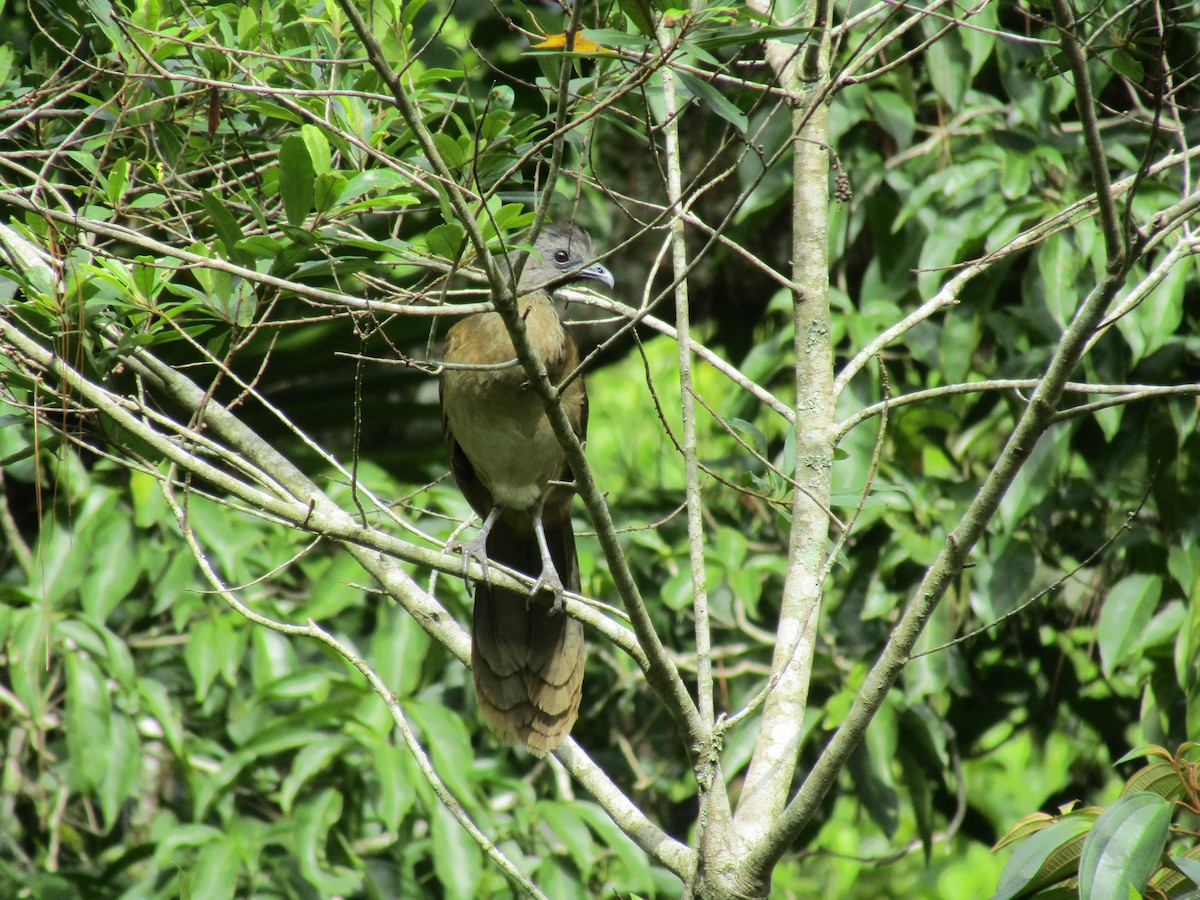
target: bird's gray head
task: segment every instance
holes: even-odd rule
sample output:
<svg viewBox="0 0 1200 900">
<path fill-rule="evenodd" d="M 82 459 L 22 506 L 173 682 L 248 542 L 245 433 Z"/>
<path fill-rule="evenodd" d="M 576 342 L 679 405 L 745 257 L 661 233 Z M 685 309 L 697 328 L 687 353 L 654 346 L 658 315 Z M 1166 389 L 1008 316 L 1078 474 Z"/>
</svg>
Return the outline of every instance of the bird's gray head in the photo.
<svg viewBox="0 0 1200 900">
<path fill-rule="evenodd" d="M 520 276 L 519 288 L 521 292 L 536 288 L 552 290 L 577 280 L 592 279 L 614 287 L 614 278 L 610 271 L 596 260 L 591 238 L 574 224 L 549 224 L 542 231 L 534 244 L 534 251 L 529 257 Z"/>
</svg>

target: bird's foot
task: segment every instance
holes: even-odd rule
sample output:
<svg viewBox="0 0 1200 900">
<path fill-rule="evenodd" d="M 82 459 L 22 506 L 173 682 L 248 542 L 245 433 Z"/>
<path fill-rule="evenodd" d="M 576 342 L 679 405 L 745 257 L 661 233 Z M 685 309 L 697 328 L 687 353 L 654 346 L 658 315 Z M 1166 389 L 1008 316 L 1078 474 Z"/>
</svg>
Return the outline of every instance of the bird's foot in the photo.
<svg viewBox="0 0 1200 900">
<path fill-rule="evenodd" d="M 488 536 L 503 507 L 497 505 L 489 513 L 475 538 L 469 541 L 457 540 L 450 541 L 447 545 L 447 552 L 462 552 L 461 576 L 466 583 L 468 595 L 471 594 L 473 586 L 469 577 L 470 560 L 475 559 L 483 571 L 484 579 L 488 580 L 488 571 L 489 559 L 487 554 L 486 543 Z"/>
<path fill-rule="evenodd" d="M 554 612 L 561 612 L 564 608 L 564 596 L 565 588 L 559 575 L 552 563 L 547 563 L 542 570 L 530 593 L 530 600 L 544 590 L 550 591 L 553 595 L 552 608 Z"/>
<path fill-rule="evenodd" d="M 459 540 L 450 541 L 447 545 L 447 552 L 462 554 L 461 574 L 470 587 L 469 571 L 470 563 L 472 559 L 479 563 L 486 576 L 489 562 L 485 542 L 485 535 L 481 535 L 469 541 Z"/>
</svg>

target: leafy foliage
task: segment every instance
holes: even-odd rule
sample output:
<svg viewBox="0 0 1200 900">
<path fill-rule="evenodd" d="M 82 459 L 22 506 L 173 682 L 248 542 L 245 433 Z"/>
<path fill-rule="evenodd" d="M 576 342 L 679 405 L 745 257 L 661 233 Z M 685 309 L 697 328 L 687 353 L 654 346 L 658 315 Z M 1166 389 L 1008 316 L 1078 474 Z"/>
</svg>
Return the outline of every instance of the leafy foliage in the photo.
<svg viewBox="0 0 1200 900">
<path fill-rule="evenodd" d="M 1161 747 L 1142 748 L 1126 755 L 1119 763 L 1150 756 L 1150 761 L 1126 780 L 1120 797 L 1104 810 L 1093 807 L 1063 810 L 1057 817 L 1038 812 L 1020 821 L 998 842 L 998 848 L 1020 842 L 1002 874 L 994 900 L 1023 896 L 1050 896 L 1067 891 L 1085 898 L 1151 894 L 1164 897 L 1191 896 L 1200 884 L 1195 861 L 1200 855 L 1193 823 L 1199 814 L 1195 744 L 1187 743 L 1173 755 Z"/>
</svg>

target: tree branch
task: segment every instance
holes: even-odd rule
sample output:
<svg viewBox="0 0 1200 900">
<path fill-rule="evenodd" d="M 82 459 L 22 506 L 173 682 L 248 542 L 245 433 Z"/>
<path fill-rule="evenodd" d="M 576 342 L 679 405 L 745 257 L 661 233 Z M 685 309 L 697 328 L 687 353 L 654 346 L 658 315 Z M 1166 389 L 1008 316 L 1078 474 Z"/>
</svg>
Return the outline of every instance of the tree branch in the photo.
<svg viewBox="0 0 1200 900">
<path fill-rule="evenodd" d="M 744 864 L 747 878 L 760 877 L 771 869 L 809 821 L 840 773 L 907 662 L 913 647 L 953 579 L 960 573 L 1011 484 L 1029 458 L 1039 438 L 1054 421 L 1055 410 L 1070 375 L 1084 353 L 1087 342 L 1123 286 L 1129 264 L 1122 244 L 1109 245 L 1105 277 L 1089 294 L 1062 335 L 1040 383 L 1009 438 L 999 458 L 929 569 L 866 679 L 847 717 L 832 737 L 798 791 L 764 841 L 752 847 Z M 1091 95 L 1085 66 L 1075 74 L 1083 83 L 1083 90 L 1077 85 L 1076 105 L 1081 106 Z M 1081 121 L 1091 122 L 1089 142 L 1099 140 L 1093 113 L 1080 108 Z M 1093 173 L 1100 194 L 1106 193 L 1107 173 Z M 1104 166 L 1103 155 L 1093 162 Z M 1065 0 L 1055 0 L 1056 5 L 1065 5 Z"/>
<path fill-rule="evenodd" d="M 821 590 L 820 579 L 829 530 L 828 508 L 833 451 L 830 428 L 833 415 L 833 396 L 828 257 L 828 108 L 822 100 L 828 87 L 830 4 L 817 0 L 803 14 L 820 35 L 799 49 L 768 43 L 767 55 L 784 87 L 796 96 L 792 109 L 792 229 L 793 335 L 796 405 L 793 423 L 796 453 L 796 478 L 807 490 L 794 493 L 788 555 L 772 669 L 773 690 L 766 697 L 760 730 L 735 814 L 736 835 L 746 848 L 758 847 L 769 833 L 786 801 L 799 754 L 813 658 Z M 741 869 L 744 884 L 758 884 L 768 877 L 766 870 Z"/>
</svg>

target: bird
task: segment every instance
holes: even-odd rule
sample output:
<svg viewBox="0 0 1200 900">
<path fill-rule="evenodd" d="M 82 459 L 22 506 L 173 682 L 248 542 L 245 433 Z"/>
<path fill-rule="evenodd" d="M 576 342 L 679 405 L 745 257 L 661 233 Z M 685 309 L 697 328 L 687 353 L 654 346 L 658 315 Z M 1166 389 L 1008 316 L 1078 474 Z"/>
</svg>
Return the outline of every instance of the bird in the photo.
<svg viewBox="0 0 1200 900">
<path fill-rule="evenodd" d="M 476 587 L 472 623 L 472 677 L 481 717 L 505 743 L 524 747 L 539 758 L 553 751 L 569 733 L 579 713 L 585 655 L 582 624 L 563 612 L 563 591 L 579 592 L 580 577 L 570 510 L 574 493 L 572 473 L 540 399 L 532 388 L 500 315 L 493 311 L 468 316 L 449 329 L 444 347 L 440 394 L 447 461 L 457 485 L 483 523 L 475 540 L 448 547 L 462 550 L 464 566 L 472 556 L 482 562 L 486 578 Z M 565 386 L 561 382 L 578 367 L 579 350 L 555 307 L 555 290 L 573 282 L 592 279 L 613 288 L 613 274 L 595 259 L 592 240 L 572 223 L 546 225 L 528 253 L 506 256 L 507 268 L 520 270 L 516 302 L 530 342 L 552 382 L 560 388 L 559 399 L 578 439 L 585 440 L 589 405 L 583 380 L 578 375 Z M 538 579 L 530 594 L 492 585 L 486 575 L 489 560 Z"/>
</svg>

